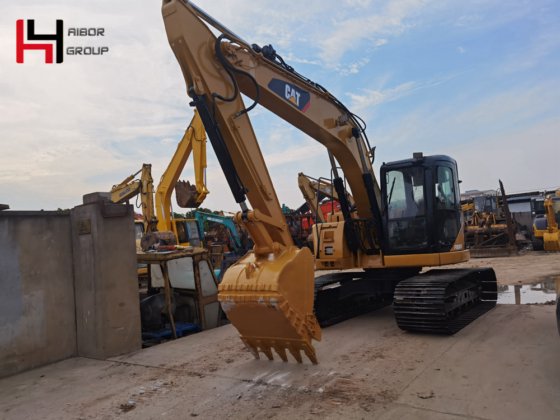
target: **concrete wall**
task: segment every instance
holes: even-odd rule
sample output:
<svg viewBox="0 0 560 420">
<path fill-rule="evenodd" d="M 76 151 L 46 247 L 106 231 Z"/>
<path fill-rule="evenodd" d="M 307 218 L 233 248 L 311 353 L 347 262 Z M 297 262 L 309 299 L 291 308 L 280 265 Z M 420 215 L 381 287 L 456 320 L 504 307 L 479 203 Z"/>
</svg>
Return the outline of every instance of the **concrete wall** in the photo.
<svg viewBox="0 0 560 420">
<path fill-rule="evenodd" d="M 11 212 L 1 211 L 0 216 L 0 377 L 51 362 L 63 359 L 76 354 L 76 337 L 70 218 L 68 212 Z"/>
<path fill-rule="evenodd" d="M 77 207 L 70 212 L 18 212 L 0 211 L 0 377 L 8 375 L 73 356 L 104 358 L 136 350 L 141 347 L 140 312 L 136 268 L 135 239 L 132 206 L 97 203 Z"/>
</svg>

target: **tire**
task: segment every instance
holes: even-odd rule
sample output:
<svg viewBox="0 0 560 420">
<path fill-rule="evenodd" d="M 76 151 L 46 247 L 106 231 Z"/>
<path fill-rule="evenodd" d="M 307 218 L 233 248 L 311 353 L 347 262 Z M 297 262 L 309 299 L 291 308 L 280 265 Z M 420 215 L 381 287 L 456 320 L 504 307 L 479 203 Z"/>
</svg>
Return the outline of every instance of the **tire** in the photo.
<svg viewBox="0 0 560 420">
<path fill-rule="evenodd" d="M 540 251 L 544 250 L 544 242 L 542 238 L 534 238 L 532 241 L 532 247 L 534 251 Z"/>
</svg>

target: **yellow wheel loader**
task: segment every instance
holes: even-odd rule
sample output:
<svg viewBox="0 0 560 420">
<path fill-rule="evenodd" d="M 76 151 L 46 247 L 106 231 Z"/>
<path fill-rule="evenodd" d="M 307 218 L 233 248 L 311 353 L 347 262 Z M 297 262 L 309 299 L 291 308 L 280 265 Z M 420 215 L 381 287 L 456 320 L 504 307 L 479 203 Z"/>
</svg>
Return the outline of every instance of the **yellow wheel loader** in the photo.
<svg viewBox="0 0 560 420">
<path fill-rule="evenodd" d="M 183 0 L 162 0 L 162 13 L 169 43 L 180 65 L 186 84 L 186 90 L 198 112 L 233 195 L 241 210 L 235 218 L 246 227 L 255 244 L 253 249 L 227 270 L 220 286 L 219 299 L 225 312 L 248 348 L 257 357 L 262 353 L 272 360 L 274 350 L 284 362 L 289 352 L 298 362 L 302 362 L 302 352 L 314 363 L 318 362 L 312 340 L 321 338 L 321 330 L 316 317 L 318 311 L 340 318 L 356 309 L 393 296 L 396 321 L 401 328 L 410 331 L 452 333 L 495 305 L 497 295 L 496 278 L 493 269 L 440 269 L 417 275 L 422 267 L 447 265 L 467 261 L 470 253 L 465 249 L 456 161 L 449 157 L 415 155 L 410 159 L 384 164 L 381 168 L 381 187 L 377 182 L 373 167 L 373 149 L 369 143 L 362 120 L 323 87 L 298 73 L 279 56 L 271 45 L 261 47 L 244 41 L 191 2 Z M 344 220 L 317 224 L 314 228 L 314 252 L 294 245 L 248 115 L 258 103 L 326 146 L 334 177 L 333 184 L 340 201 Z M 361 268 L 362 272 L 341 273 L 342 278 L 315 282 L 314 270 L 341 270 Z M 355 216 L 346 196 L 344 177 L 355 201 Z M 254 102 L 245 107 L 241 93 Z"/>
</svg>

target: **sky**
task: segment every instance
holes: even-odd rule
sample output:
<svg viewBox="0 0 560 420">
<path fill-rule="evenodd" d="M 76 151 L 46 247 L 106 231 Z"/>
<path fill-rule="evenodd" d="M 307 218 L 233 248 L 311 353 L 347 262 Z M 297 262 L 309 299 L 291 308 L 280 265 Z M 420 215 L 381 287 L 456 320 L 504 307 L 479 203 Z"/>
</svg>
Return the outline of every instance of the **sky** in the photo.
<svg viewBox="0 0 560 420">
<path fill-rule="evenodd" d="M 411 157 L 414 152 L 451 155 L 458 161 L 462 191 L 496 189 L 501 178 L 508 193 L 559 188 L 558 164 L 560 152 L 560 3 L 554 0 L 471 0 L 467 2 L 418 0 L 308 0 L 304 2 L 281 0 L 195 0 L 196 4 L 249 43 L 272 44 L 280 55 L 300 73 L 322 85 L 366 121 L 368 137 L 376 149 L 376 172 L 382 163 Z M 18 210 L 69 208 L 81 204 L 83 194 L 106 190 L 150 162 L 156 186 L 192 116 L 183 76 L 168 43 L 163 24 L 160 1 L 98 0 L 18 1 L 0 0 L 0 143 L 0 202 Z M 296 209 L 304 202 L 296 183 L 298 171 L 316 177 L 330 177 L 329 159 L 324 147 L 260 106 L 249 114 L 281 203 Z M 16 19 L 35 19 L 36 33 L 53 33 L 56 19 L 64 19 L 65 31 L 72 27 L 104 27 L 104 37 L 65 37 L 65 46 L 109 46 L 109 53 L 96 56 L 65 56 L 62 64 L 45 64 L 42 51 L 26 51 L 24 64 L 16 64 Z M 210 193 L 203 206 L 216 210 L 238 211 L 209 142 L 207 182 Z M 194 181 L 191 159 L 181 178 Z"/>
</svg>

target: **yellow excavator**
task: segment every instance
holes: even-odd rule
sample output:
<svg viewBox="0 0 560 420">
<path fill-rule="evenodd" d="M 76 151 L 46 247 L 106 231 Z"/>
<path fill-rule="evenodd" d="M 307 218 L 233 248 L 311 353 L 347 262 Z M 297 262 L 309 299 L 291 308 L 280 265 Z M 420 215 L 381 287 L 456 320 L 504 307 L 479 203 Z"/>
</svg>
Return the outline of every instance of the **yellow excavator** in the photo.
<svg viewBox="0 0 560 420">
<path fill-rule="evenodd" d="M 198 226 L 195 219 L 174 218 L 171 202 L 172 193 L 175 189 L 177 202 L 180 207 L 191 208 L 198 208 L 209 193 L 205 181 L 205 171 L 207 166 L 206 157 L 206 132 L 196 109 L 194 115 L 170 162 L 163 174 L 157 187 L 155 198 L 155 205 L 157 220 L 157 230 L 162 231 L 172 231 L 177 239 L 177 244 L 186 245 L 201 246 L 201 234 L 198 230 Z M 195 180 L 194 186 L 187 182 L 178 180 L 192 152 Z"/>
<path fill-rule="evenodd" d="M 200 233 L 195 219 L 174 218 L 171 203 L 171 196 L 175 189 L 178 203 L 182 207 L 199 207 L 209 192 L 205 184 L 206 154 L 206 136 L 202 122 L 196 109 L 194 115 L 172 158 L 162 176 L 154 194 L 153 179 L 151 173 L 151 164 L 143 164 L 140 170 L 126 178 L 120 183 L 112 187 L 110 193 L 111 201 L 118 203 L 123 203 L 139 195 L 141 200 L 141 213 L 143 218 L 141 223 L 137 223 L 137 239 L 144 235 L 156 232 L 172 232 L 178 244 L 184 246 L 190 245 L 197 246 L 201 245 Z M 179 181 L 180 176 L 189 158 L 192 152 L 195 177 L 195 185 L 191 186 L 189 182 Z"/>
<path fill-rule="evenodd" d="M 126 178 L 120 183 L 112 187 L 110 193 L 110 198 L 113 203 L 123 203 L 128 201 L 135 196 L 140 196 L 140 204 L 142 217 L 142 221 L 136 221 L 136 229 L 137 247 L 139 248 L 141 237 L 146 233 L 156 232 L 157 228 L 157 219 L 154 212 L 154 196 L 153 181 L 151 173 L 151 164 L 143 164 L 141 169 Z M 140 174 L 140 178 L 136 177 Z"/>
<path fill-rule="evenodd" d="M 339 201 L 338 194 L 333 185 L 330 181 L 322 178 L 317 179 L 303 173 L 298 173 L 298 186 L 306 202 L 307 206 L 316 219 L 316 221 L 322 223 L 326 222 L 329 217 L 331 218 L 335 216 L 334 207 L 331 206 L 331 215 L 327 217 L 321 209 L 320 205 L 322 198 L 329 198 L 333 200 Z M 350 207 L 354 208 L 354 199 L 350 194 L 346 193 L 346 198 Z"/>
<path fill-rule="evenodd" d="M 296 226 L 295 230 L 296 234 L 295 243 L 304 244 L 312 248 L 313 244 L 313 238 L 311 232 L 314 223 L 322 223 L 340 220 L 343 220 L 337 192 L 329 179 L 323 178 L 315 178 L 300 172 L 298 175 L 298 186 L 305 200 L 305 204 L 301 206 L 296 210 L 291 213 L 285 213 L 288 223 Z M 351 208 L 354 208 L 354 201 L 351 195 L 347 193 L 346 197 Z M 355 215 L 355 211 L 351 214 Z"/>
<path fill-rule="evenodd" d="M 533 234 L 534 238 L 533 245 L 534 249 L 538 250 L 553 251 L 560 251 L 560 231 L 559 227 L 560 223 L 560 190 L 557 190 L 554 195 L 550 194 L 547 195 L 544 200 L 544 205 L 545 213 L 543 217 L 535 218 L 533 226 Z M 534 245 L 538 243 L 538 247 Z"/>
<path fill-rule="evenodd" d="M 377 183 L 372 164 L 373 152 L 366 135 L 363 121 L 323 87 L 298 73 L 283 60 L 270 45 L 262 47 L 244 41 L 191 2 L 184 0 L 163 0 L 162 12 L 169 43 L 180 65 L 193 106 L 197 109 L 235 200 L 241 208 L 235 218 L 246 227 L 255 244 L 253 249 L 227 270 L 220 286 L 219 299 L 225 312 L 249 350 L 258 358 L 261 352 L 273 360 L 273 350 L 286 362 L 288 351 L 298 362 L 302 362 L 302 352 L 314 363 L 318 362 L 312 340 L 321 338 L 321 329 L 315 315 L 319 306 L 322 312 L 353 310 L 358 306 L 391 294 L 397 323 L 403 330 L 451 334 L 495 305 L 497 294 L 496 278 L 493 269 L 440 269 L 417 275 L 422 267 L 440 266 L 467 261 L 470 253 L 465 249 L 456 161 L 449 157 L 414 154 L 413 158 L 382 165 L 380 172 L 381 186 Z M 333 173 L 333 184 L 340 200 L 344 220 L 314 225 L 314 256 L 308 248 L 298 248 L 294 245 L 250 121 L 249 113 L 258 103 L 326 146 Z M 344 281 L 321 282 L 318 289 L 314 277 L 315 270 L 364 269 Z M 344 176 L 355 201 L 355 215 L 345 195 Z M 245 107 L 241 93 L 255 102 Z"/>
</svg>

